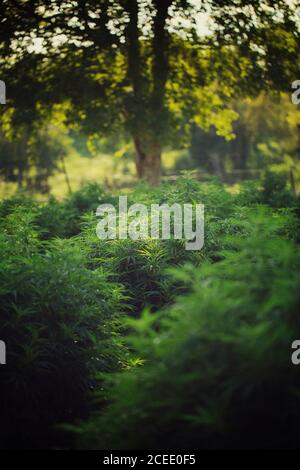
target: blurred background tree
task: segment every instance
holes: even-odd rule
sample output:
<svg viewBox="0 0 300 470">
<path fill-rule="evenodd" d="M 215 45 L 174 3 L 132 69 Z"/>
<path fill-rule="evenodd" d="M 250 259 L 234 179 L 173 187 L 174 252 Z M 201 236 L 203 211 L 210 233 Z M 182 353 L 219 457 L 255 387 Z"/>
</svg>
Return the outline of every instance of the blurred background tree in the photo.
<svg viewBox="0 0 300 470">
<path fill-rule="evenodd" d="M 271 92 L 288 91 L 299 70 L 299 2 L 284 1 L 235 1 L 141 0 L 116 0 L 62 2 L 52 1 L 7 1 L 0 5 L 1 26 L 0 41 L 2 78 L 7 82 L 8 104 L 1 109 L 7 129 L 12 128 L 14 151 L 1 150 L 3 174 L 6 178 L 11 177 L 12 167 L 17 167 L 17 181 L 23 181 L 26 170 L 34 165 L 39 175 L 36 179 L 36 187 L 42 186 L 47 189 L 46 179 L 55 169 L 63 151 L 48 137 L 51 109 L 60 103 L 65 115 L 64 125 L 71 131 L 87 136 L 92 140 L 103 137 L 133 142 L 137 175 L 153 184 L 159 184 L 161 172 L 161 157 L 163 149 L 188 146 L 192 136 L 192 152 L 195 156 L 195 139 L 198 140 L 198 162 L 218 174 L 222 174 L 229 158 L 233 167 L 244 169 L 254 160 L 254 153 L 268 152 L 271 142 L 259 141 L 264 130 L 250 129 L 246 119 L 252 105 L 249 99 L 260 95 L 266 97 Z M 4 132 L 3 146 L 8 146 L 7 136 Z M 253 101 L 253 114 L 260 108 Z M 288 134 L 291 123 L 283 130 Z"/>
<path fill-rule="evenodd" d="M 252 99 L 248 98 L 232 103 L 232 107 L 237 113 L 238 117 L 233 124 L 233 130 L 235 137 L 229 141 L 218 135 L 212 126 L 208 133 L 196 126 L 193 129 L 190 150 L 192 165 L 205 169 L 209 172 L 225 177 L 226 172 L 241 172 L 248 176 L 251 174 L 246 170 L 264 170 L 270 167 L 274 170 L 297 171 L 299 160 L 300 137 L 299 126 L 300 118 L 299 109 L 291 103 L 290 96 L 286 94 L 275 95 L 263 93 Z"/>
</svg>

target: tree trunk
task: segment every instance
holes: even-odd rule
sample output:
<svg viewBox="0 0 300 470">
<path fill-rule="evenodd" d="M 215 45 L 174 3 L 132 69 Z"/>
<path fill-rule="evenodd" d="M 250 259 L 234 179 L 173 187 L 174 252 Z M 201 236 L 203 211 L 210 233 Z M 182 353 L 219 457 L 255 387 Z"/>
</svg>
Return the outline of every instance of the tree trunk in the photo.
<svg viewBox="0 0 300 470">
<path fill-rule="evenodd" d="M 125 109 L 125 115 L 129 116 L 130 120 L 129 130 L 133 137 L 136 153 L 136 165 L 138 177 L 144 179 L 153 185 L 158 185 L 160 181 L 161 163 L 161 147 L 160 142 L 164 142 L 164 124 L 167 120 L 167 107 L 165 103 L 165 95 L 169 69 L 168 53 L 169 41 L 169 34 L 166 26 L 169 14 L 169 8 L 175 0 L 153 0 L 156 13 L 153 19 L 153 37 L 151 42 L 152 50 L 151 71 L 151 82 L 152 87 L 146 109 L 144 97 L 149 89 L 148 77 L 146 78 L 143 69 L 143 62 L 141 58 L 141 40 L 139 28 L 139 14 L 140 2 L 136 0 L 122 0 L 121 4 L 128 14 L 129 20 L 125 29 L 128 49 L 127 81 L 132 85 L 132 94 Z"/>
<path fill-rule="evenodd" d="M 136 137 L 135 136 L 134 141 L 136 153 L 136 162 L 137 176 L 140 178 L 145 180 L 152 185 L 156 186 L 160 184 L 161 168 L 161 146 L 157 143 L 153 143 L 145 145 L 140 138 Z"/>
<path fill-rule="evenodd" d="M 249 157 L 250 145 L 249 137 L 247 131 L 245 124 L 243 122 L 237 121 L 234 126 L 234 131 L 236 135 L 236 139 L 232 143 L 233 152 L 232 159 L 233 159 L 234 169 L 239 170 L 246 170 Z"/>
</svg>

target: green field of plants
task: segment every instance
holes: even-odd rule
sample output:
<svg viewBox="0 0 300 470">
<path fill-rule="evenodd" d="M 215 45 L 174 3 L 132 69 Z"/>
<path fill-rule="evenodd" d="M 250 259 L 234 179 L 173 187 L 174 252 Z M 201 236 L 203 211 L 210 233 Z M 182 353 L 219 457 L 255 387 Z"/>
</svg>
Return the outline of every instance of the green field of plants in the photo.
<svg viewBox="0 0 300 470">
<path fill-rule="evenodd" d="M 100 202 L 116 204 L 120 192 L 110 192 L 95 184 L 89 184 L 60 202 L 51 197 L 48 203 L 40 203 L 21 193 L 2 201 L 0 207 L 0 295 L 1 313 L 0 338 L 6 342 L 8 358 L 6 366 L 0 368 L 0 447 L 5 448 L 98 449 L 160 449 L 255 448 L 300 447 L 300 372 L 291 360 L 291 344 L 299 335 L 300 201 L 290 190 L 284 176 L 267 172 L 261 180 L 242 183 L 239 191 L 233 194 L 215 179 L 202 184 L 188 175 L 154 189 L 142 182 L 131 190 L 123 191 L 130 203 L 188 203 L 205 205 L 205 245 L 201 251 L 186 251 L 182 240 L 98 240 L 96 233 L 96 209 Z"/>
<path fill-rule="evenodd" d="M 201 464 L 206 450 L 300 450 L 300 22 L 300 0 L 4 0 L 0 2 L 0 450 L 44 450 L 36 454 L 39 466 L 64 459 L 90 469 L 89 458 L 95 459 L 95 466 L 121 464 L 133 469 L 137 464 Z M 11 452 L 10 459 L 20 455 L 24 467 L 25 453 Z M 25 452 L 32 468 L 32 453 Z"/>
</svg>

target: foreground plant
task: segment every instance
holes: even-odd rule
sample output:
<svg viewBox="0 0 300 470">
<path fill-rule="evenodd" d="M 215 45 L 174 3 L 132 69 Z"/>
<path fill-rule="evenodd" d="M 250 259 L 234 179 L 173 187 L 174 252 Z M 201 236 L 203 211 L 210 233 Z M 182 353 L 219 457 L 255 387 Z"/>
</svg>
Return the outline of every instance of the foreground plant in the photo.
<svg viewBox="0 0 300 470">
<path fill-rule="evenodd" d="M 62 422 L 67 422 L 86 415 L 91 406 L 88 398 L 90 391 L 100 386 L 99 373 L 115 370 L 120 367 L 122 348 L 117 334 L 122 292 L 121 286 L 111 282 L 101 269 L 88 270 L 87 265 L 87 254 L 78 239 L 68 240 L 56 239 L 49 242 L 40 242 L 38 233 L 33 226 L 34 215 L 19 210 L 8 216 L 1 225 L 0 244 L 0 296 L 1 312 L 0 337 L 7 345 L 7 364 L 1 368 L 0 407 L 1 420 L 0 429 L 0 446 L 12 448 L 29 447 L 35 448 L 66 444 L 54 426 Z"/>
<path fill-rule="evenodd" d="M 225 237 L 224 242 L 228 247 L 219 254 L 222 260 L 217 263 L 206 263 L 196 269 L 189 266 L 173 271 L 177 280 L 192 285 L 190 293 L 179 297 L 172 307 L 153 316 L 146 310 L 139 320 L 128 319 L 127 324 L 132 332 L 127 340 L 133 352 L 132 368 L 120 374 L 114 374 L 109 377 L 106 392 L 112 399 L 104 414 L 95 416 L 76 430 L 80 433 L 79 446 L 91 448 L 155 448 L 159 449 L 208 448 L 299 448 L 300 414 L 299 390 L 300 386 L 299 372 L 291 361 L 291 343 L 299 334 L 298 308 L 300 299 L 299 284 L 300 252 L 297 246 L 279 236 L 288 220 L 266 210 L 261 211 L 254 209 L 247 219 L 239 221 L 244 230 L 238 235 Z"/>
</svg>

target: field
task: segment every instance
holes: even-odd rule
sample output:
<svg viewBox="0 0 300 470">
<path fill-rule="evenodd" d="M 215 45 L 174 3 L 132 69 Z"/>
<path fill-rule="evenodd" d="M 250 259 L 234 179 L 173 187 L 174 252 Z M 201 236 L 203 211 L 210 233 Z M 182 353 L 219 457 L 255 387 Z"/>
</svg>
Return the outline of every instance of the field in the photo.
<svg viewBox="0 0 300 470">
<path fill-rule="evenodd" d="M 299 447 L 300 416 L 299 373 L 291 361 L 291 345 L 299 333 L 299 198 L 290 192 L 286 180 L 278 174 L 267 172 L 261 180 L 242 183 L 234 193 L 215 179 L 203 184 L 188 176 L 182 176 L 174 183 L 154 188 L 141 183 L 131 190 L 108 191 L 98 184 L 88 184 L 60 201 L 37 202 L 28 196 L 16 195 L 0 202 L 1 278 L 1 313 L 0 338 L 6 342 L 8 354 L 7 366 L 1 368 L 0 439 L 2 448 L 22 448 L 129 449 L 256 448 Z M 203 203 L 205 207 L 205 245 L 201 251 L 186 251 L 182 240 L 99 240 L 96 235 L 97 218 L 94 213 L 99 202 L 117 204 L 119 194 L 126 194 L 130 203 Z"/>
<path fill-rule="evenodd" d="M 86 468 L 89 456 L 94 456 L 96 465 L 180 464 L 182 457 L 192 457 L 183 464 L 202 463 L 202 450 L 300 449 L 300 218 L 300 0 L 120 0 L 24 1 L 4 0 L 0 6 L 0 450 L 67 450 L 67 460 L 82 454 Z M 82 450 L 98 450 L 93 453 L 77 453 Z"/>
</svg>

